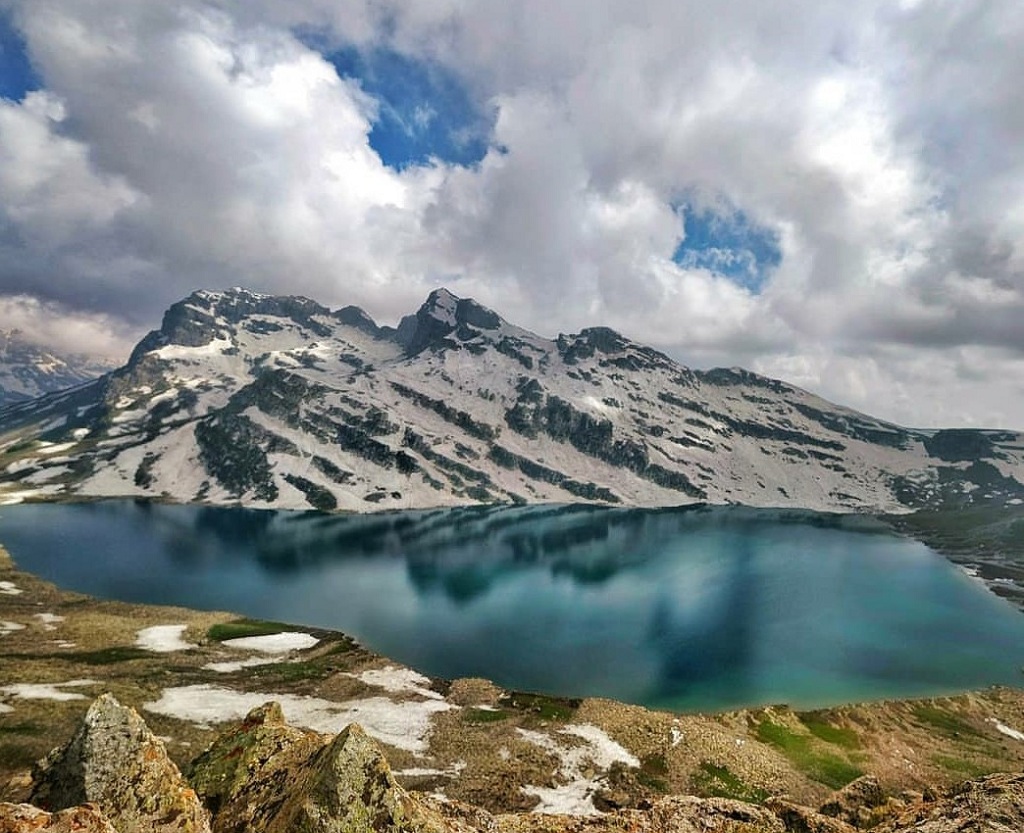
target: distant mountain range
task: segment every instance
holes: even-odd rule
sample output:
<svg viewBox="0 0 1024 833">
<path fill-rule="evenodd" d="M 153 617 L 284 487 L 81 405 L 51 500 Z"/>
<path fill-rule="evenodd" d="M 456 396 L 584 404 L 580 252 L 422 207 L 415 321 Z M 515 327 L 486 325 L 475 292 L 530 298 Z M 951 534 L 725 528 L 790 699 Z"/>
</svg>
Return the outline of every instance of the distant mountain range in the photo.
<svg viewBox="0 0 1024 833">
<path fill-rule="evenodd" d="M 507 322 L 478 303 L 438 289 L 396 328 L 379 326 L 356 306 L 333 311 L 306 298 L 270 296 L 236 289 L 196 292 L 167 310 L 161 328 L 140 341 L 125 366 L 77 388 L 0 409 L 0 500 L 97 496 L 145 496 L 176 501 L 349 511 L 499 502 L 588 502 L 654 506 L 707 502 L 847 511 L 897 512 L 919 508 L 1020 505 L 1024 500 L 1024 435 L 1007 431 L 906 429 L 836 405 L 797 388 L 741 369 L 692 370 L 603 326 L 549 340 Z"/>
<path fill-rule="evenodd" d="M 23 333 L 17 330 L 0 330 L 0 407 L 11 403 L 25 401 L 88 381 L 114 369 L 114 365 L 100 363 L 86 357 L 62 355 L 44 349 L 26 339 Z"/>
</svg>

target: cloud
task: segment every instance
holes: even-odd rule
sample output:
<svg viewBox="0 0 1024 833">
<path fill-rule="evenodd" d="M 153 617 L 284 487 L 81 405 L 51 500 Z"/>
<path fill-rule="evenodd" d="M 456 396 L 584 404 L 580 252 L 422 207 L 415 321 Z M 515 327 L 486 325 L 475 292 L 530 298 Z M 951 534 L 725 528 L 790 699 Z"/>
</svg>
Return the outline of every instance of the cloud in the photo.
<svg viewBox="0 0 1024 833">
<path fill-rule="evenodd" d="M 151 328 L 166 305 L 197 287 L 242 284 L 269 291 L 303 293 L 333 304 L 357 303 L 392 321 L 442 282 L 547 335 L 605 322 L 694 364 L 741 364 L 785 376 L 874 413 L 915 423 L 968 422 L 1024 426 L 1024 337 L 1019 324 L 1024 307 L 1024 87 L 1024 8 L 1016 3 L 794 1 L 784 10 L 744 0 L 725 0 L 711 14 L 694 0 L 582 2 L 414 0 L 250 0 L 243 4 L 214 0 L 0 0 L 23 39 L 42 89 L 20 101 L 0 101 L 0 262 L 4 294 L 30 297 L 68 312 L 115 317 L 129 333 Z M 684 203 L 698 216 L 742 218 L 727 232 L 703 235 L 678 209 Z"/>
<path fill-rule="evenodd" d="M 24 295 L 0 295 L 0 331 L 18 330 L 24 340 L 62 355 L 83 355 L 103 361 L 123 360 L 134 345 L 134 337 L 118 319 L 110 315 L 85 313 L 53 303 L 44 303 L 33 297 Z"/>
</svg>

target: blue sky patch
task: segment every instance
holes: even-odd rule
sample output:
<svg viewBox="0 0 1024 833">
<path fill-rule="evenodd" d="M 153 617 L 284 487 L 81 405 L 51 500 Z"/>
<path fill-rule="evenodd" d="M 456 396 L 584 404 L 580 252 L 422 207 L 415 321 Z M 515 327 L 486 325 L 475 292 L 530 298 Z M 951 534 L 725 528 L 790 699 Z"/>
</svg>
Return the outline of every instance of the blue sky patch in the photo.
<svg viewBox="0 0 1024 833">
<path fill-rule="evenodd" d="M 10 14 L 0 10 L 0 97 L 20 102 L 28 92 L 41 88 L 42 82 L 30 63 L 27 53 L 24 39 L 13 25 Z"/>
<path fill-rule="evenodd" d="M 709 209 L 696 209 L 684 204 L 678 210 L 683 217 L 685 238 L 673 254 L 673 261 L 685 268 L 703 268 L 721 274 L 756 293 L 760 292 L 771 273 L 782 261 L 778 234 L 771 229 L 754 223 L 742 210 L 719 212 Z"/>
<path fill-rule="evenodd" d="M 400 170 L 409 166 L 427 163 L 433 157 L 454 164 L 471 165 L 480 161 L 486 153 L 493 126 L 493 115 L 481 111 L 454 74 L 436 63 L 418 60 L 386 48 L 359 50 L 352 47 L 328 50 L 317 44 L 316 38 L 302 37 L 306 43 L 322 52 L 342 76 L 358 80 L 364 91 L 379 101 L 379 114 L 369 137 L 370 144 L 387 166 Z"/>
</svg>

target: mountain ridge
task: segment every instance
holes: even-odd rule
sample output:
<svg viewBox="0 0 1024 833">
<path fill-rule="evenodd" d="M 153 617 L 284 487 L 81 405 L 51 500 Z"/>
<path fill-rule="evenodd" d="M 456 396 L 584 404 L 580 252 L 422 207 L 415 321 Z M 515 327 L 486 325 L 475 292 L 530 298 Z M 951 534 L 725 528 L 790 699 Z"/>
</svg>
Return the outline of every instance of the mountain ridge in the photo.
<svg viewBox="0 0 1024 833">
<path fill-rule="evenodd" d="M 9 404 L 28 401 L 50 392 L 54 392 L 86 382 L 114 369 L 114 363 L 99 361 L 82 356 L 65 355 L 43 348 L 27 339 L 21 330 L 0 330 L 0 408 Z"/>
<path fill-rule="evenodd" d="M 480 503 L 597 501 L 615 505 L 673 505 L 701 502 L 880 512 L 972 505 L 1017 505 L 1024 502 L 1024 435 L 994 429 L 908 429 L 828 402 L 804 390 L 739 368 L 691 369 L 604 326 L 546 339 L 508 322 L 493 310 L 439 288 L 396 327 L 381 326 L 357 306 L 332 310 L 306 297 L 265 295 L 238 287 L 222 291 L 199 290 L 168 308 L 159 327 L 140 341 L 126 365 L 84 386 L 0 409 L 0 500 L 128 496 L 229 504 L 357 511 Z"/>
</svg>

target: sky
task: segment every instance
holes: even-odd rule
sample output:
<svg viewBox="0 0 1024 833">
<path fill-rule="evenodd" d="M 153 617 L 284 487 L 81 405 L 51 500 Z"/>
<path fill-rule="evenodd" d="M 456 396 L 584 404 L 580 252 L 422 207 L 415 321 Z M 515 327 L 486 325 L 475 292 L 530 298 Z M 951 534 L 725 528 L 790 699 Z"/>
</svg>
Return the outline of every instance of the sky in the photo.
<svg viewBox="0 0 1024 833">
<path fill-rule="evenodd" d="M 16 327 L 53 349 L 121 359 L 171 304 L 196 289 L 241 285 L 265 292 L 305 295 L 333 307 L 356 303 L 384 324 L 414 310 L 436 286 L 479 300 L 513 322 L 547 336 L 608 325 L 693 367 L 744 366 L 883 418 L 916 427 L 966 426 L 1024 428 L 1024 9 L 1019 0 L 717 0 L 476 0 L 0 0 L 0 328 Z"/>
</svg>

